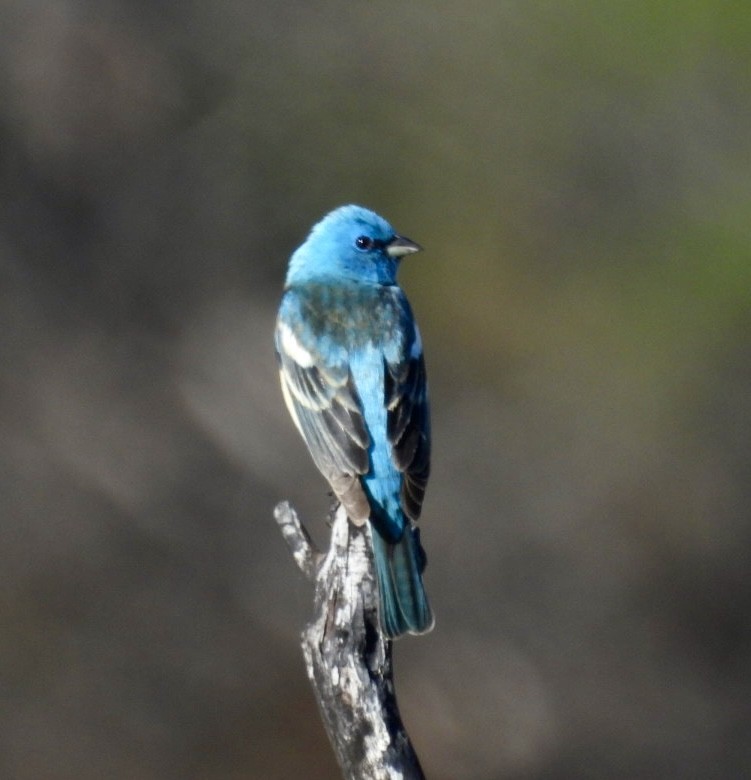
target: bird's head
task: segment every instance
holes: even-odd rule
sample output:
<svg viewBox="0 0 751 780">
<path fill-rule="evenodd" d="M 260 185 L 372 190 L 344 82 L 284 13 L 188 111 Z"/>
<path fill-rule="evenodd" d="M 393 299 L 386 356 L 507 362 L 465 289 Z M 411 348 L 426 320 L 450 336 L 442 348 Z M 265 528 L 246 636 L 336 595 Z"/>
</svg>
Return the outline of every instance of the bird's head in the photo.
<svg viewBox="0 0 751 780">
<path fill-rule="evenodd" d="M 314 226 L 305 242 L 292 254 L 286 284 L 322 281 L 331 282 L 344 281 L 390 285 L 395 283 L 399 262 L 404 256 L 419 251 L 421 247 L 409 239 L 399 236 L 387 221 L 372 211 L 356 205 L 347 205 L 332 211 Z"/>
</svg>

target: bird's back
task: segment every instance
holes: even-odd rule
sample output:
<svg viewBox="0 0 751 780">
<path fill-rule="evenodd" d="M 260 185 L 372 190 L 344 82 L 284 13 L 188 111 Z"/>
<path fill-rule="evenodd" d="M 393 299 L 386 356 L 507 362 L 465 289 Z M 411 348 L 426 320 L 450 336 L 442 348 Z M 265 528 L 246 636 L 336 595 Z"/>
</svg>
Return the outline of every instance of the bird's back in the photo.
<svg viewBox="0 0 751 780">
<path fill-rule="evenodd" d="M 398 364 L 404 360 L 409 346 L 414 340 L 414 327 L 408 301 L 399 287 L 378 285 L 309 283 L 302 285 L 293 285 L 286 291 L 282 306 L 286 323 L 296 330 L 298 340 L 309 350 L 317 350 L 312 360 L 321 367 L 347 365 L 360 403 L 371 444 L 368 449 L 369 469 L 360 479 L 375 515 L 373 519 L 387 537 L 396 540 L 400 538 L 405 522 L 400 500 L 403 476 L 394 462 L 388 437 L 388 410 L 385 402 L 386 364 Z"/>
</svg>

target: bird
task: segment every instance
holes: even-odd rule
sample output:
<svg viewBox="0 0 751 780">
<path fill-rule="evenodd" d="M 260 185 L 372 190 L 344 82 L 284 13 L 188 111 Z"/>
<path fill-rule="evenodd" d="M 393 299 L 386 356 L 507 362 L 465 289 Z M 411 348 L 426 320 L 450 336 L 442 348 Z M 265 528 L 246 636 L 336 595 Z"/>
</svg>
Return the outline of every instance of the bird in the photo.
<svg viewBox="0 0 751 780">
<path fill-rule="evenodd" d="M 389 638 L 429 632 L 435 623 L 423 582 L 426 559 L 417 528 L 430 470 L 430 418 L 422 340 L 409 303 L 396 278 L 402 259 L 423 249 L 419 244 L 397 233 L 387 220 L 361 205 L 344 205 L 323 216 L 290 258 L 275 330 L 275 346 L 284 401 L 293 421 L 304 440 L 315 463 L 354 526 L 369 524 L 378 593 L 378 615 L 381 632 Z"/>
</svg>

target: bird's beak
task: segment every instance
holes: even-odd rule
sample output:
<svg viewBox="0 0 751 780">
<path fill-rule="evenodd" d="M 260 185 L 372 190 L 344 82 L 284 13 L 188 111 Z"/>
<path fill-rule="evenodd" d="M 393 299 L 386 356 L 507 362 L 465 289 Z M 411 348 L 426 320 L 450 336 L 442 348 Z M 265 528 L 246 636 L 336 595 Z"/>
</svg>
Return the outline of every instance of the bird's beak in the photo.
<svg viewBox="0 0 751 780">
<path fill-rule="evenodd" d="M 406 255 L 414 253 L 422 250 L 421 246 L 415 242 L 405 237 L 400 236 L 396 236 L 386 245 L 385 249 L 388 255 L 393 258 L 398 259 Z"/>
</svg>

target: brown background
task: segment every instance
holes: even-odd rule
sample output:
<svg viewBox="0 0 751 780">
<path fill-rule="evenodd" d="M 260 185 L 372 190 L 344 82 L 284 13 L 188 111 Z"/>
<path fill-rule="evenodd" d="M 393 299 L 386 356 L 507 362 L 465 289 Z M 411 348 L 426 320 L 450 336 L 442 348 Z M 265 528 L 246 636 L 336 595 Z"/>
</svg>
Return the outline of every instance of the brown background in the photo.
<svg viewBox="0 0 751 780">
<path fill-rule="evenodd" d="M 285 412 L 277 386 L 271 334 L 288 255 L 324 211 L 348 201 L 376 208 L 428 251 L 407 262 L 401 276 L 421 322 L 433 396 L 434 470 L 425 508 L 423 538 L 430 559 L 427 582 L 439 623 L 433 635 L 396 645 L 397 680 L 403 714 L 431 780 L 738 777 L 751 772 L 749 523 L 751 434 L 751 220 L 751 14 L 743 4 L 718 3 L 384 2 L 8 2 L 0 10 L 0 776 L 14 780 L 323 779 L 337 776 L 304 674 L 296 638 L 310 611 L 311 593 L 289 557 L 270 515 L 275 502 L 287 496 L 311 518 L 324 517 L 326 492 Z"/>
</svg>

